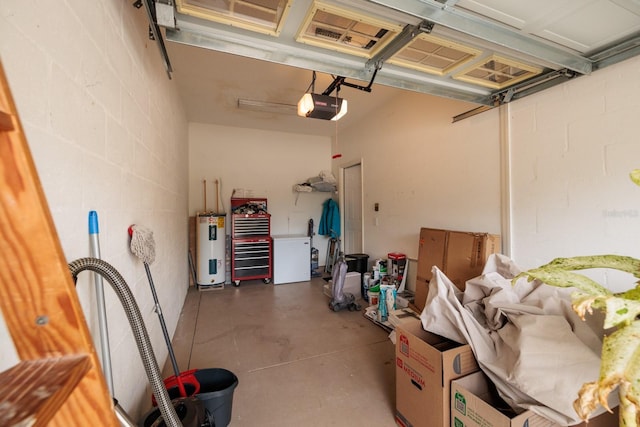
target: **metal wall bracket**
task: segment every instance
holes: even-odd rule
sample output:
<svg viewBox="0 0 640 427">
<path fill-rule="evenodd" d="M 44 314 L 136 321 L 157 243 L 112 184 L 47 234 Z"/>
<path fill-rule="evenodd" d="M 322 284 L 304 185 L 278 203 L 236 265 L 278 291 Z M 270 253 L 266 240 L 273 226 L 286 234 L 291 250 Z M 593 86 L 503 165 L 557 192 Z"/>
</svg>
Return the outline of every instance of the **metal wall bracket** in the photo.
<svg viewBox="0 0 640 427">
<path fill-rule="evenodd" d="M 345 86 L 353 88 L 364 91 L 370 93 L 372 89 L 371 88 L 379 68 L 376 68 L 373 73 L 371 80 L 367 86 L 358 85 L 351 83 L 345 81 L 346 78 L 342 76 L 335 77 L 333 81 L 322 94 L 327 96 L 331 94 L 335 90 L 339 91 L 341 86 Z"/>
<path fill-rule="evenodd" d="M 169 79 L 171 79 L 172 68 L 164 42 L 160 29 L 156 21 L 155 10 L 154 5 L 150 4 L 150 0 L 136 0 L 133 4 L 133 6 L 139 9 L 143 4 L 145 7 L 149 23 L 149 39 L 156 41 L 158 47 Z"/>
<path fill-rule="evenodd" d="M 466 112 L 453 117 L 453 122 L 456 122 L 502 105 L 541 91 L 553 86 L 560 84 L 577 77 L 582 76 L 581 74 L 569 69 L 562 69 L 549 72 L 520 83 L 504 90 L 492 93 L 488 98 L 483 106 L 475 108 Z"/>
<path fill-rule="evenodd" d="M 176 28 L 175 15 L 175 10 L 173 5 L 171 2 L 167 3 L 158 2 L 155 3 L 156 14 L 156 18 L 158 25 L 163 27 L 170 28 Z"/>
</svg>

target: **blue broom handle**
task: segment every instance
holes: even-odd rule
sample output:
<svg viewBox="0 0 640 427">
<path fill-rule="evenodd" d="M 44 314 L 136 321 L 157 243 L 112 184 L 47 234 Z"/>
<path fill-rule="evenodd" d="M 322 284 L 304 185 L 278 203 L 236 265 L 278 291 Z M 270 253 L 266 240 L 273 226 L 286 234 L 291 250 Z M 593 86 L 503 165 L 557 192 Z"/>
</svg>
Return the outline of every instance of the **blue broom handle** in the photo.
<svg viewBox="0 0 640 427">
<path fill-rule="evenodd" d="M 114 395 L 114 389 L 111 365 L 109 341 L 104 292 L 103 279 L 101 275 L 93 273 L 96 291 L 96 296 L 98 312 L 98 318 L 100 338 L 102 362 L 102 367 L 106 382 L 112 396 Z M 89 229 L 90 251 L 90 256 L 94 258 L 100 259 L 99 231 L 97 211 L 89 211 Z"/>
</svg>

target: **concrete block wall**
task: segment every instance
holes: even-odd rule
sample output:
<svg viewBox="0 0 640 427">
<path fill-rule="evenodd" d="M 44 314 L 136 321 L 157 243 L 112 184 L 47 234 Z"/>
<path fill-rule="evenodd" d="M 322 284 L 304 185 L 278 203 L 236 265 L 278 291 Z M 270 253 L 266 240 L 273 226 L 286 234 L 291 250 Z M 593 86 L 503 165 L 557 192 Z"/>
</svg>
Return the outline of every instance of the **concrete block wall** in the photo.
<svg viewBox="0 0 640 427">
<path fill-rule="evenodd" d="M 522 268 L 530 268 L 547 262 L 556 257 L 603 254 L 616 254 L 640 257 L 640 246 L 636 243 L 640 230 L 640 189 L 629 180 L 629 171 L 640 167 L 640 119 L 640 83 L 637 78 L 640 73 L 640 59 L 634 58 L 512 103 L 509 108 L 512 161 L 513 258 Z M 632 286 L 633 281 L 625 275 L 595 272 L 594 276 L 615 289 L 622 290 Z"/>
<path fill-rule="evenodd" d="M 174 82 L 168 79 L 155 43 L 147 38 L 148 26 L 145 9 L 135 9 L 129 1 L 113 0 L 102 2 L 67 0 L 54 2 L 8 0 L 0 2 L 0 59 L 4 66 L 65 256 L 69 261 L 89 255 L 88 212 L 96 209 L 100 223 L 101 257 L 117 268 L 132 289 L 142 311 L 161 367 L 167 354 L 143 265 L 130 251 L 127 230 L 131 224 L 142 224 L 154 230 L 157 256 L 151 270 L 170 333 L 175 329 L 188 286 L 187 237 L 188 207 L 187 203 L 188 133 L 186 119 Z M 150 405 L 146 377 L 124 312 L 114 293 L 105 282 L 115 394 L 123 407 L 136 417 Z M 82 273 L 78 285 L 78 292 L 93 336 L 98 337 L 95 294 L 91 273 Z M 5 327 L 0 326 L 0 369 L 4 370 L 17 360 Z"/>
</svg>

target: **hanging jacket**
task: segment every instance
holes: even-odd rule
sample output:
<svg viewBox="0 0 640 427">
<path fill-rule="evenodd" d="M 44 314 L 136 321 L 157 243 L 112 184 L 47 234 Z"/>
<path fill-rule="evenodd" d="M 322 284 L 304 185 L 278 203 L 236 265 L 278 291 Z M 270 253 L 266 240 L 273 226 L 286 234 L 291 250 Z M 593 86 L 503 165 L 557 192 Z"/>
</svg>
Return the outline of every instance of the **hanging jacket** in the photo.
<svg viewBox="0 0 640 427">
<path fill-rule="evenodd" d="M 318 234 L 328 236 L 331 238 L 338 238 L 340 235 L 340 216 L 338 204 L 332 199 L 328 199 L 323 204 L 323 210 L 318 230 Z"/>
</svg>

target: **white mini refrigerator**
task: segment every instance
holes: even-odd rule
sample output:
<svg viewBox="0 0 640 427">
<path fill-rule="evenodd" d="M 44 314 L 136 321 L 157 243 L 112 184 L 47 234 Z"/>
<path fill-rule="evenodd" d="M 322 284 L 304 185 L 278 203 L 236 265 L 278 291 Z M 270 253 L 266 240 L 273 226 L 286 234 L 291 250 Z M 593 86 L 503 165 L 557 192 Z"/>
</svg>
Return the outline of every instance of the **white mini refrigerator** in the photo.
<svg viewBox="0 0 640 427">
<path fill-rule="evenodd" d="M 277 235 L 272 237 L 273 243 L 273 284 L 279 284 L 309 281 L 311 274 L 311 256 L 310 237 L 303 235 Z"/>
</svg>

